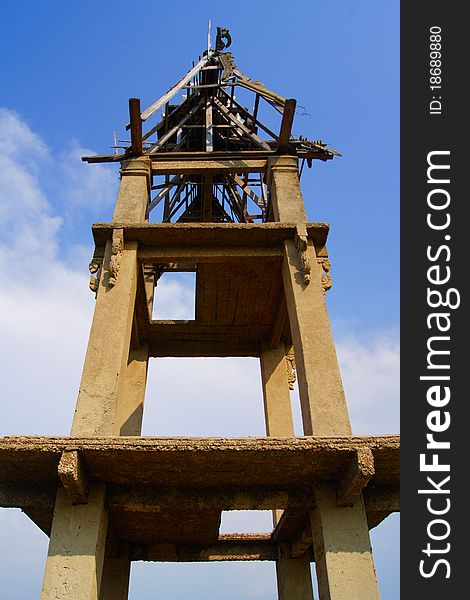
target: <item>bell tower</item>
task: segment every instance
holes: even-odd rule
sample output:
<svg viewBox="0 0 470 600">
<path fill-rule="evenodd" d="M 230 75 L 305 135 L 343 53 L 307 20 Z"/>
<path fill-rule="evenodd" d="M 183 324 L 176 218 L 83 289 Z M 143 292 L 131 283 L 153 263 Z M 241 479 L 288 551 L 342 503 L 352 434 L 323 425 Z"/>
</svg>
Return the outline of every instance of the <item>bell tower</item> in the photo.
<svg viewBox="0 0 470 600">
<path fill-rule="evenodd" d="M 398 436 L 356 437 L 352 434 L 325 298 L 331 286 L 330 265 L 326 248 L 329 225 L 307 221 L 300 185 L 302 166 L 333 159 L 338 153 L 321 143 L 291 134 L 297 102 L 274 93 L 239 70 L 229 50 L 230 33 L 219 27 L 216 42 L 169 91 L 143 111 L 137 98 L 129 99 L 129 140 L 112 155 L 84 157 L 85 162 L 120 162 L 120 186 L 112 222 L 92 225 L 95 249 L 90 266 L 90 287 L 97 298 L 70 437 L 11 437 L 0 440 L 0 504 L 19 507 L 50 536 L 41 600 L 126 600 L 131 561 L 179 561 L 268 560 L 276 563 L 278 600 L 313 600 L 310 564 L 315 561 L 320 600 L 377 600 L 379 595 L 368 531 L 398 507 L 399 445 Z M 262 377 L 266 438 L 167 438 L 141 437 L 148 362 L 153 357 L 259 357 Z M 152 311 L 154 291 L 163 272 L 195 272 L 196 302 L 194 320 L 155 320 Z M 223 510 L 273 510 L 273 530 L 264 534 L 218 534 Z M 304 436 L 294 437 L 290 392 L 298 379 Z M 279 120 L 276 130 L 260 120 L 261 106 Z M 234 92 L 252 97 L 249 109 Z"/>
</svg>

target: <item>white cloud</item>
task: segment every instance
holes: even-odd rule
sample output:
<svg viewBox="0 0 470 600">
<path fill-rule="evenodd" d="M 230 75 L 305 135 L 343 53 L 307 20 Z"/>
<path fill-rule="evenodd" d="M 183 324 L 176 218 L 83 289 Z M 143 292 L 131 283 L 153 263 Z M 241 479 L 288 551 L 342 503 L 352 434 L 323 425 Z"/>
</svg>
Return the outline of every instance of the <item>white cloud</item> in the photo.
<svg viewBox="0 0 470 600">
<path fill-rule="evenodd" d="M 359 435 L 374 435 L 392 433 L 398 433 L 399 429 L 399 345 L 397 340 L 389 335 L 378 334 L 367 340 L 362 340 L 352 335 L 346 338 L 340 339 L 337 344 L 337 349 L 348 406 L 354 434 Z"/>
</svg>

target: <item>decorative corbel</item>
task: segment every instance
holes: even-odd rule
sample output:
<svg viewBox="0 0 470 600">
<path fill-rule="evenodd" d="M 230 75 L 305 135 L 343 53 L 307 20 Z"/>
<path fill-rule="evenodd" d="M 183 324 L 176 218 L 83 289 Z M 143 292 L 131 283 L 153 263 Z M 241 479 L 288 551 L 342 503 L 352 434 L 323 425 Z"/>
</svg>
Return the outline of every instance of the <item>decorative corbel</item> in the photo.
<svg viewBox="0 0 470 600">
<path fill-rule="evenodd" d="M 287 376 L 289 390 L 294 390 L 294 384 L 296 380 L 296 366 L 294 353 L 292 347 L 285 355 L 286 360 Z"/>
<path fill-rule="evenodd" d="M 112 239 L 112 246 L 110 262 L 109 267 L 109 287 L 113 287 L 116 283 L 118 274 L 120 268 L 122 256 L 122 252 L 124 247 L 124 238 L 123 229 L 114 229 Z"/>
<path fill-rule="evenodd" d="M 324 295 L 326 295 L 326 292 L 331 289 L 332 285 L 331 275 L 330 277 L 331 264 L 328 258 L 324 257 L 320 257 L 322 258 L 317 258 L 317 261 L 321 268 L 320 272 L 321 274 L 321 281 Z"/>
<path fill-rule="evenodd" d="M 308 237 L 307 230 L 305 225 L 297 225 L 296 228 L 295 240 L 300 262 L 300 269 L 302 276 L 304 284 L 308 285 L 311 279 L 311 266 L 310 261 L 307 255 L 308 243 Z"/>
</svg>

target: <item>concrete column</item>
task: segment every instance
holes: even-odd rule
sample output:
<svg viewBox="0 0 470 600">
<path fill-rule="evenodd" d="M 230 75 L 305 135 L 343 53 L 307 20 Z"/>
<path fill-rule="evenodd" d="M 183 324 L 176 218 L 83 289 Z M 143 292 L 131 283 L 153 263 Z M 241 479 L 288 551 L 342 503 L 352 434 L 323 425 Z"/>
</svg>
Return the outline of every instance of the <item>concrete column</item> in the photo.
<svg viewBox="0 0 470 600">
<path fill-rule="evenodd" d="M 298 169 L 298 161 L 297 157 L 289 156 L 277 156 L 268 160 L 268 168 L 267 179 L 274 221 L 289 223 L 305 223 L 307 219 L 302 195 L 301 193 Z"/>
<path fill-rule="evenodd" d="M 102 271 L 74 419 L 72 426 L 71 435 L 81 436 L 94 435 L 119 435 L 122 423 L 117 424 L 118 414 L 126 411 L 120 405 L 124 400 L 124 394 L 137 283 L 138 270 L 137 255 L 138 246 L 136 242 L 125 242 L 122 247 L 109 241 L 106 248 Z M 136 224 L 144 222 L 151 184 L 151 164 L 149 158 L 136 158 L 123 162 L 121 169 L 121 182 L 112 223 L 121 224 Z M 114 252 L 113 266 L 110 261 Z M 120 231 L 115 230 L 114 236 Z"/>
<path fill-rule="evenodd" d="M 294 432 L 284 343 L 282 343 L 276 348 L 263 347 L 260 359 L 267 435 L 277 437 L 294 437 Z M 279 600 L 313 600 L 313 592 L 309 558 L 307 554 L 298 558 L 290 558 L 290 545 L 281 544 L 279 550 L 279 556 L 276 562 L 277 583 Z M 273 521 L 275 526 L 282 514 L 282 510 L 274 510 L 273 515 Z"/>
<path fill-rule="evenodd" d="M 290 324 L 294 345 L 297 374 L 305 435 L 352 435 L 339 368 L 321 283 L 321 268 L 317 263 L 314 246 L 310 241 L 305 255 L 311 266 L 311 283 L 305 284 L 302 275 L 302 259 L 295 240 L 286 240 L 284 250 L 283 279 Z M 306 224 L 306 216 L 298 174 L 297 157 L 281 156 L 269 160 L 268 182 L 273 213 L 275 220 L 300 225 Z"/>
<path fill-rule="evenodd" d="M 313 244 L 310 240 L 305 249 L 293 239 L 284 242 L 283 280 L 290 325 L 293 338 L 304 431 L 305 435 L 326 436 L 348 436 L 352 434 L 331 328 L 327 312 L 321 280 L 321 269 L 317 262 Z M 361 496 L 352 508 L 338 508 L 333 490 L 325 485 L 315 491 L 315 508 L 310 514 L 320 596 L 320 600 L 349 600 L 354 597 L 363 600 L 379 599 L 379 594 L 372 556 L 366 517 Z M 297 170 L 297 158 L 283 156 L 270 159 L 268 171 L 268 181 L 274 219 L 301 226 L 306 224 L 306 218 Z M 310 281 L 306 282 L 302 272 L 306 262 L 311 265 Z"/>
<path fill-rule="evenodd" d="M 116 429 L 121 436 L 141 436 L 143 413 L 148 367 L 148 343 L 144 343 L 139 348 L 130 350 L 127 364 L 124 387 L 123 397 L 118 403 L 116 419 Z"/>
<path fill-rule="evenodd" d="M 303 280 L 301 270 L 301 259 L 294 240 L 286 240 L 283 267 L 283 279 L 290 324 L 294 345 L 296 367 L 304 430 L 305 435 L 334 436 L 351 435 L 351 428 L 339 368 L 336 351 L 326 307 L 321 280 L 321 271 L 316 259 L 313 243 L 309 243 L 306 254 L 312 268 L 310 284 L 306 285 Z"/>
<path fill-rule="evenodd" d="M 294 434 L 290 395 L 287 376 L 287 368 L 284 344 L 282 343 L 276 348 L 263 347 L 260 359 L 266 429 L 267 435 L 275 437 L 279 436 L 292 437 Z"/>
<path fill-rule="evenodd" d="M 107 515 L 104 508 L 105 484 L 95 484 L 90 486 L 87 505 L 72 505 L 63 488 L 59 487 L 57 494 L 46 566 L 42 591 L 40 596 L 41 600 L 73 599 L 78 600 L 98 600 L 103 564 L 107 525 Z"/>
<path fill-rule="evenodd" d="M 123 161 L 121 165 L 121 180 L 120 187 L 113 217 L 113 223 L 130 224 L 143 223 L 146 219 L 146 213 L 151 184 L 151 159 L 144 157 L 140 157 Z"/>
<path fill-rule="evenodd" d="M 377 582 L 363 501 L 361 496 L 353 506 L 338 508 L 336 504 L 336 496 L 333 488 L 325 485 L 316 491 L 315 496 L 316 507 L 311 513 L 313 540 L 320 600 L 350 600 L 354 598 L 365 600 L 380 600 L 380 595 Z"/>
<path fill-rule="evenodd" d="M 107 557 L 104 564 L 101 590 L 99 600 L 127 600 L 128 594 L 131 564 L 127 556 L 123 556 L 116 558 Z"/>
<path fill-rule="evenodd" d="M 130 353 L 130 343 L 136 293 L 138 270 L 136 242 L 124 242 L 119 228 L 114 230 L 113 241 L 107 243 L 87 350 L 71 432 L 71 436 L 113 436 L 130 431 L 140 433 L 141 418 L 148 354 L 144 347 Z M 95 484 L 90 492 L 87 504 L 72 506 L 61 487 L 58 491 L 45 572 L 42 600 L 62 599 L 99 600 L 102 579 L 104 559 L 107 530 L 107 515 L 105 507 L 105 484 Z M 144 221 L 151 183 L 151 166 L 149 158 L 137 158 L 122 162 L 121 183 L 113 219 L 114 224 L 136 224 Z M 105 590 L 113 583 L 114 597 L 126 598 L 128 583 L 123 575 L 113 582 L 112 567 L 107 565 L 103 575 L 106 579 Z M 121 581 L 120 596 L 114 591 Z"/>
<path fill-rule="evenodd" d="M 308 551 L 300 557 L 292 559 L 289 555 L 290 549 L 290 544 L 279 544 L 279 558 L 276 564 L 277 583 L 279 600 L 313 600 L 313 590 L 309 556 Z"/>
<path fill-rule="evenodd" d="M 109 284 L 110 270 L 111 242 L 107 245 L 85 360 L 73 424 L 72 423 L 71 436 L 100 436 L 119 435 L 119 427 L 116 422 L 116 416 L 119 399 L 122 399 L 125 386 L 138 273 L 137 242 L 126 242 L 122 251 L 120 266 L 114 287 Z"/>
</svg>

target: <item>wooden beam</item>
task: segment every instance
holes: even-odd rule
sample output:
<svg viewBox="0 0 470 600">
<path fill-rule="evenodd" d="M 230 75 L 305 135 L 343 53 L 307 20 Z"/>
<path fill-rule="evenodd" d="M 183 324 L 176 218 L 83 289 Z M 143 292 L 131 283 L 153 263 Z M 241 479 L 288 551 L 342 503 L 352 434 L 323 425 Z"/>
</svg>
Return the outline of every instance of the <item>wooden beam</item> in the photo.
<svg viewBox="0 0 470 600">
<path fill-rule="evenodd" d="M 289 139 L 290 141 L 292 127 L 295 114 L 296 104 L 296 99 L 287 99 L 285 103 L 283 113 L 278 141 L 278 148 L 280 153 L 287 153 L 289 150 Z"/>
<path fill-rule="evenodd" d="M 336 493 L 337 499 L 337 505 L 341 507 L 349 506 L 353 505 L 358 496 L 363 489 L 375 473 L 374 458 L 371 449 L 368 447 L 359 448 L 353 452 L 353 456 L 341 479 L 338 484 Z"/>
<path fill-rule="evenodd" d="M 213 192 L 213 178 L 211 174 L 207 174 L 204 178 L 203 192 L 203 196 L 202 217 L 203 222 L 212 222 L 212 214 Z"/>
<path fill-rule="evenodd" d="M 149 204 L 147 208 L 147 216 L 160 202 L 164 197 L 171 189 L 174 186 L 178 184 L 181 178 L 181 175 L 176 175 L 166 184 L 164 186 L 160 191 Z"/>
<path fill-rule="evenodd" d="M 263 85 L 259 82 L 253 80 L 237 68 L 234 68 L 233 73 L 239 78 L 236 83 L 241 86 L 251 90 L 259 94 L 264 98 L 273 102 L 279 105 L 283 106 L 285 102 L 285 98 L 274 92 L 268 89 Z"/>
<path fill-rule="evenodd" d="M 196 105 L 192 107 L 184 117 L 175 125 L 159 139 L 156 143 L 152 145 L 147 148 L 146 152 L 150 154 L 155 152 L 167 142 L 177 131 L 180 128 L 202 107 L 204 101 L 201 99 Z"/>
<path fill-rule="evenodd" d="M 206 101 L 205 118 L 205 146 L 206 152 L 213 152 L 213 117 L 212 102 L 209 96 Z"/>
<path fill-rule="evenodd" d="M 165 104 L 169 102 L 201 69 L 208 61 L 211 55 L 210 53 L 199 60 L 199 62 L 189 71 L 165 94 L 145 110 L 142 114 L 142 121 L 145 121 Z"/>
<path fill-rule="evenodd" d="M 67 494 L 70 498 L 73 504 L 86 504 L 88 495 L 88 483 L 84 464 L 77 450 L 63 450 L 58 467 L 58 474 L 62 484 Z"/>
<path fill-rule="evenodd" d="M 248 137 L 254 141 L 257 145 L 266 150 L 270 150 L 270 146 L 264 141 L 256 134 L 254 133 L 240 121 L 236 117 L 218 98 L 214 97 L 214 102 L 217 107 L 222 114 L 224 116 L 233 123 L 234 126 L 241 129 Z"/>
<path fill-rule="evenodd" d="M 234 181 L 242 188 L 243 192 L 247 194 L 257 205 L 262 210 L 264 215 L 266 207 L 263 201 L 253 191 L 246 182 L 242 180 L 236 173 L 233 177 Z"/>
<path fill-rule="evenodd" d="M 130 98 L 129 101 L 130 125 L 131 135 L 131 144 L 129 153 L 133 156 L 141 156 L 143 151 L 142 144 L 142 122 L 140 112 L 140 99 L 136 98 Z"/>
<path fill-rule="evenodd" d="M 258 108 L 255 100 L 255 106 L 253 116 L 240 104 L 230 95 L 222 89 L 222 93 L 226 95 L 224 96 L 231 101 L 231 105 L 237 107 L 243 114 L 252 119 L 256 125 L 262 129 L 275 140 L 277 140 L 277 135 L 263 123 L 257 119 L 257 110 Z M 259 105 L 259 99 L 260 97 L 258 93 L 256 97 Z"/>
</svg>

